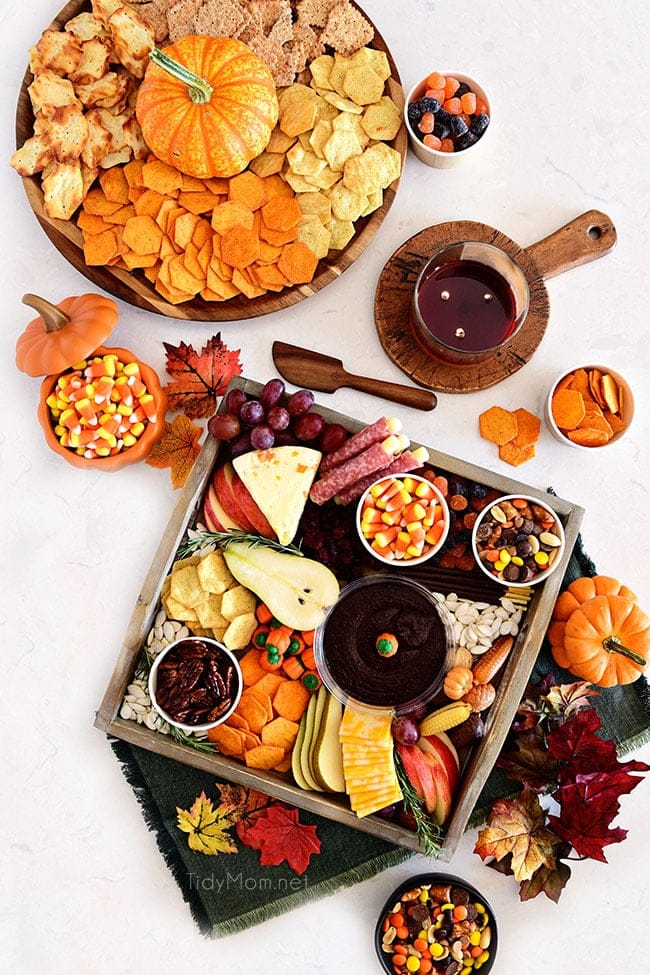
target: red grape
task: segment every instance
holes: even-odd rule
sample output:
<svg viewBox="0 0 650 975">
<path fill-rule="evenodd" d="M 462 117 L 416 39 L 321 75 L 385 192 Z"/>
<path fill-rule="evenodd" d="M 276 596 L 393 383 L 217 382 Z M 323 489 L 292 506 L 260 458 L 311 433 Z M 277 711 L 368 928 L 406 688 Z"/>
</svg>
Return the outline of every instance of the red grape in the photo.
<svg viewBox="0 0 650 975">
<path fill-rule="evenodd" d="M 321 448 L 325 454 L 331 453 L 340 448 L 348 437 L 348 433 L 342 425 L 337 423 L 326 424 L 320 435 L 319 441 Z"/>
<path fill-rule="evenodd" d="M 261 403 L 258 400 L 252 399 L 244 403 L 240 410 L 240 419 L 250 426 L 255 426 L 263 421 L 265 416 L 265 412 Z"/>
<path fill-rule="evenodd" d="M 231 454 L 233 458 L 251 450 L 251 431 L 247 430 L 242 433 L 230 442 L 230 448 Z"/>
<path fill-rule="evenodd" d="M 225 401 L 226 409 L 235 416 L 239 416 L 240 409 L 247 399 L 245 392 L 241 389 L 236 388 L 229 391 Z"/>
<path fill-rule="evenodd" d="M 314 402 L 314 394 L 310 390 L 302 389 L 291 394 L 286 403 L 286 408 L 291 416 L 299 416 L 305 413 L 310 409 Z"/>
<path fill-rule="evenodd" d="M 285 391 L 285 385 L 282 380 L 277 378 L 268 381 L 264 386 L 259 396 L 260 401 L 265 408 L 267 410 L 279 403 L 283 396 Z"/>
<path fill-rule="evenodd" d="M 259 424 L 251 429 L 250 434 L 250 442 L 252 447 L 257 450 L 266 450 L 274 446 L 275 439 L 274 432 L 268 424 Z"/>
<path fill-rule="evenodd" d="M 293 426 L 293 431 L 297 439 L 303 441 L 309 441 L 317 438 L 321 432 L 325 424 L 325 420 L 320 414 L 311 412 L 306 412 L 297 417 L 294 421 Z"/>
<path fill-rule="evenodd" d="M 396 742 L 405 745 L 413 745 L 420 739 L 420 733 L 418 724 L 411 718 L 407 716 L 403 716 L 394 719 L 392 723 L 392 735 Z"/>
<path fill-rule="evenodd" d="M 290 424 L 291 418 L 288 412 L 284 407 L 276 405 L 270 408 L 267 413 L 266 420 L 271 429 L 275 431 L 286 430 Z"/>
<path fill-rule="evenodd" d="M 214 415 L 210 418 L 207 425 L 209 434 L 220 440 L 230 440 L 241 432 L 241 427 L 238 417 L 228 412 L 222 412 Z"/>
</svg>

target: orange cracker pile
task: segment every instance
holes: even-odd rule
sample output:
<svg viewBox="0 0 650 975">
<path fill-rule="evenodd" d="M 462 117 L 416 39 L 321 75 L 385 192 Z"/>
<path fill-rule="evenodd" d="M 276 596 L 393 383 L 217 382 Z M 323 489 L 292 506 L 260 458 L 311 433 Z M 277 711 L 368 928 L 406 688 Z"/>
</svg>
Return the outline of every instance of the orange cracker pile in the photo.
<svg viewBox="0 0 650 975">
<path fill-rule="evenodd" d="M 200 296 L 207 301 L 224 301 L 242 293 L 250 298 L 311 281 L 319 261 L 311 248 L 298 238 L 302 213 L 291 187 L 277 175 L 261 177 L 248 170 L 228 179 L 200 180 L 187 176 L 151 155 L 145 161 L 133 160 L 125 166 L 101 173 L 98 186 L 88 192 L 77 222 L 84 235 L 84 257 L 87 265 L 114 266 L 128 270 L 140 269 L 165 299 L 174 305 Z"/>
<path fill-rule="evenodd" d="M 252 647 L 240 660 L 244 689 L 238 706 L 225 722 L 208 732 L 208 739 L 215 743 L 223 755 L 241 760 L 250 768 L 288 772 L 291 764 L 291 754 L 298 732 L 301 718 L 309 702 L 310 692 L 300 680 L 293 680 L 278 673 L 266 671 L 260 664 L 261 651 Z"/>
<path fill-rule="evenodd" d="M 571 441 L 582 446 L 602 446 L 609 442 L 615 434 L 625 429 L 626 425 L 622 415 L 624 406 L 624 392 L 611 375 L 594 368 L 590 369 L 579 368 L 568 374 L 558 383 L 551 400 L 551 412 L 557 427 Z"/>
<path fill-rule="evenodd" d="M 513 411 L 494 405 L 479 415 L 479 428 L 482 437 L 498 446 L 500 459 L 515 467 L 535 457 L 535 446 L 540 437 L 541 424 L 538 418 L 524 408 L 519 408 Z"/>
<path fill-rule="evenodd" d="M 229 0 L 151 0 L 138 4 L 139 15 L 150 27 L 159 46 L 193 34 L 235 38 L 244 42 L 269 68 L 278 87 L 291 84 L 310 60 L 323 53 L 326 45 L 334 51 L 349 55 L 370 42 L 374 36 L 374 29 L 360 11 L 346 0 Z"/>
</svg>

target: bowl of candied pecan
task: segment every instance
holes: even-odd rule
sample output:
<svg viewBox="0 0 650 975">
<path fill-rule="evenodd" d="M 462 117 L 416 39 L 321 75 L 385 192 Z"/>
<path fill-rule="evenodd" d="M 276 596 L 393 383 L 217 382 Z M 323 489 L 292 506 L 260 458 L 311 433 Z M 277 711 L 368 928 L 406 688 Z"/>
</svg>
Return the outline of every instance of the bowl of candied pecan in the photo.
<svg viewBox="0 0 650 975">
<path fill-rule="evenodd" d="M 238 661 L 227 648 L 214 639 L 203 637 L 186 637 L 170 644 L 154 659 L 149 676 L 149 693 L 153 706 L 167 723 L 188 733 L 207 731 L 226 721 L 237 706 L 243 689 L 243 679 Z"/>
</svg>

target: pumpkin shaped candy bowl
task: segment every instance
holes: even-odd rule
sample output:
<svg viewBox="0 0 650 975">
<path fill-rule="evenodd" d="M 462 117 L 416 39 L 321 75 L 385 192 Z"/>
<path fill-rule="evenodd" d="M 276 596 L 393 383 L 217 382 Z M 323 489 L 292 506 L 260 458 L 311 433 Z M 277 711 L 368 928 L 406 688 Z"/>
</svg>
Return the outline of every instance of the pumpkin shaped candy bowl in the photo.
<svg viewBox="0 0 650 975">
<path fill-rule="evenodd" d="M 154 370 L 128 350 L 99 346 L 91 357 L 74 364 L 68 370 L 45 377 L 41 385 L 37 415 L 49 447 L 71 464 L 78 467 L 112 471 L 145 459 L 165 430 L 166 395 Z M 106 393 L 106 403 L 110 405 L 110 389 L 116 388 L 124 393 L 120 401 L 133 411 L 125 416 L 116 408 L 114 413 L 95 411 L 96 423 L 93 417 L 94 407 L 82 398 L 66 416 L 56 401 L 69 381 L 83 384 L 86 379 Z M 83 428 L 79 422 L 85 411 L 91 422 Z"/>
</svg>

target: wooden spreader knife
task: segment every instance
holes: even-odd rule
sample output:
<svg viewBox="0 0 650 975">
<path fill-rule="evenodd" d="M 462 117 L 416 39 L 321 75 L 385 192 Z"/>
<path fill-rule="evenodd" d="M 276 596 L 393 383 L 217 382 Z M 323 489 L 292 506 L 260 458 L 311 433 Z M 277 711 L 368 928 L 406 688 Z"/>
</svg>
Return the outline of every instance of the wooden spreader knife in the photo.
<svg viewBox="0 0 650 975">
<path fill-rule="evenodd" d="M 430 390 L 352 374 L 344 369 L 341 360 L 310 350 L 279 341 L 274 341 L 272 348 L 272 356 L 276 367 L 283 378 L 296 385 L 324 392 L 332 392 L 345 387 L 372 394 L 400 404 L 423 410 L 433 410 L 437 404 L 437 396 Z"/>
</svg>

